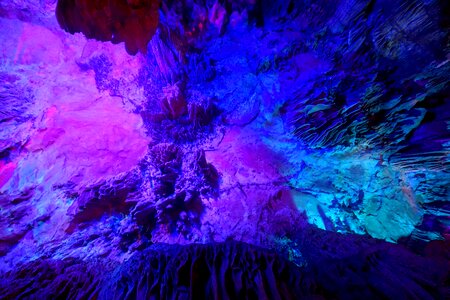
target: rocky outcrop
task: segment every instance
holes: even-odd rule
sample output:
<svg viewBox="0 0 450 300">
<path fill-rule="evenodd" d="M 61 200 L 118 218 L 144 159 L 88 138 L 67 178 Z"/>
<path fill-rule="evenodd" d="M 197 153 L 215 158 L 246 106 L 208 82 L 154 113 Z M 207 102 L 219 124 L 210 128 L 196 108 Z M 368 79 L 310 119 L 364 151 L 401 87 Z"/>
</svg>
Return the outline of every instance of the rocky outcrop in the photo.
<svg viewBox="0 0 450 300">
<path fill-rule="evenodd" d="M 73 34 L 77 32 L 81 32 L 88 38 L 116 43 L 124 42 L 128 53 L 135 54 L 139 51 L 143 53 L 147 53 L 147 45 L 154 33 L 158 24 L 159 15 L 158 12 L 159 1 L 136 1 L 114 0 L 98 1 L 94 3 L 74 0 L 59 0 L 56 9 L 56 15 L 61 28 Z"/>
<path fill-rule="evenodd" d="M 301 277 L 298 269 L 275 253 L 238 243 L 227 243 L 229 244 L 205 245 L 192 245 L 181 248 L 167 245 L 155 245 L 130 259 L 126 264 L 117 268 L 110 278 L 100 298 L 107 298 L 111 296 L 115 299 L 129 298 L 133 299 L 158 297 L 166 299 L 184 298 L 189 299 L 248 298 L 252 297 L 274 299 L 278 298 L 293 299 L 301 295 L 298 281 Z"/>
<path fill-rule="evenodd" d="M 442 298 L 449 234 L 448 112 L 449 69 L 448 26 L 446 1 L 396 0 L 233 1 L 163 0 L 158 8 L 148 1 L 82 1 L 61 1 L 57 10 L 61 23 L 87 34 L 70 34 L 57 26 L 55 0 L 13 0 L 0 3 L 0 177 L 0 267 L 8 286 L 18 286 L 10 292 L 2 287 L 2 295 L 17 297 L 28 295 L 52 295 L 88 297 L 80 291 L 66 294 L 83 284 L 94 296 L 105 295 L 106 286 L 121 295 L 152 292 L 144 278 L 161 293 L 187 295 L 199 293 L 194 278 L 212 284 L 199 292 L 209 295 L 216 290 L 233 297 L 240 293 L 270 297 L 308 295 L 336 298 Z M 234 276 L 233 256 L 242 266 L 242 280 Z M 243 244 L 216 244 L 232 240 L 264 247 L 270 251 Z M 89 275 L 89 283 L 78 277 L 77 268 Z M 158 243 L 181 244 L 203 243 L 208 245 L 162 246 Z M 162 274 L 153 274 L 145 254 Z M 24 279 L 28 273 L 37 278 L 35 285 Z M 278 273 L 278 267 L 288 269 L 291 277 Z M 150 21 L 143 26 L 136 25 L 142 16 Z M 230 271 L 232 287 L 227 286 Z M 288 291 L 279 287 L 289 283 Z M 146 54 L 128 55 L 140 51 Z"/>
<path fill-rule="evenodd" d="M 66 231 L 72 234 L 76 227 L 81 227 L 92 224 L 102 216 L 121 213 L 128 213 L 132 205 L 132 199 L 137 195 L 140 179 L 135 172 L 130 172 L 104 182 L 98 183 L 84 189 L 78 194 L 71 193 L 70 186 L 65 189 L 68 197 L 75 199 L 72 205 L 68 208 L 67 213 L 71 217 L 71 221 Z"/>
<path fill-rule="evenodd" d="M 195 151 L 191 153 L 187 153 L 173 144 L 161 143 L 152 147 L 147 161 L 142 163 L 142 170 L 145 179 L 140 186 L 142 198 L 138 200 L 132 210 L 133 218 L 142 226 L 152 229 L 155 223 L 164 228 L 169 232 L 190 236 L 193 230 L 200 225 L 200 217 L 204 209 L 201 197 L 211 197 L 217 194 L 219 176 L 214 166 L 206 161 L 204 151 Z"/>
<path fill-rule="evenodd" d="M 58 24 L 55 17 L 55 13 L 57 2 L 57 0 L 48 0 L 40 1 L 34 0 L 28 1 L 14 0 L 0 3 L 0 16 L 5 18 L 16 19 L 20 20 L 24 22 L 28 22 L 36 24 L 43 25 L 50 28 L 58 28 Z"/>
<path fill-rule="evenodd" d="M 256 247 L 242 243 L 230 242 L 218 244 L 181 246 L 162 244 L 156 244 L 134 255 L 125 263 L 118 265 L 106 265 L 96 261 L 85 262 L 73 259 L 56 260 L 46 259 L 21 265 L 14 270 L 2 275 L 3 280 L 0 284 L 0 297 L 5 298 L 29 298 L 48 297 L 76 299 L 81 298 L 116 299 L 135 299 L 152 298 L 175 299 L 243 299 L 254 298 L 277 299 L 297 299 L 307 297 L 320 297 L 337 299 L 386 298 L 402 297 L 428 299 L 442 299 L 449 295 L 446 289 L 449 274 L 439 258 L 424 258 L 410 254 L 399 246 L 383 243 L 369 243 L 358 237 L 331 236 L 317 232 L 316 240 L 333 239 L 337 250 L 341 243 L 351 244 L 350 252 L 340 249 L 337 253 L 325 248 L 306 248 L 305 251 L 313 251 L 307 266 L 297 266 L 275 251 Z"/>
<path fill-rule="evenodd" d="M 6 274 L 2 274 L 3 281 L 0 285 L 0 296 L 4 299 L 26 299 L 49 298 L 82 299 L 88 299 L 94 297 L 99 293 L 100 285 L 107 269 L 104 265 L 94 262 L 86 263 L 76 259 L 55 260 L 51 259 L 44 259 L 27 263 L 22 265 L 13 272 Z"/>
</svg>

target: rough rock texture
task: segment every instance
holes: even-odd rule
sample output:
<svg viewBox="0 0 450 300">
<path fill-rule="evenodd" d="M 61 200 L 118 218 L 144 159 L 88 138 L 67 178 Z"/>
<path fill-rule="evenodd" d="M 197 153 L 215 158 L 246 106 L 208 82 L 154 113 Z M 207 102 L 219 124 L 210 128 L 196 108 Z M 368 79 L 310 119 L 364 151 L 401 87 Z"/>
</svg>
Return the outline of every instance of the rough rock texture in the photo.
<svg viewBox="0 0 450 300">
<path fill-rule="evenodd" d="M 245 244 L 233 244 L 201 245 L 193 245 L 182 248 L 165 245 L 159 245 L 143 251 L 129 260 L 112 274 L 110 281 L 100 294 L 100 298 L 122 299 L 127 298 L 137 299 L 144 298 L 183 299 L 240 298 L 294 298 L 299 295 L 299 291 L 291 288 L 296 286 L 299 273 L 295 266 L 277 255 Z"/>
<path fill-rule="evenodd" d="M 2 28 L 8 29 L 8 37 L 2 29 L 1 39 L 9 46 L 2 49 L 2 85 L 0 98 L 2 102 L 0 182 L 2 225 L 1 252 L 12 250 L 4 260 L 29 257 L 48 251 L 46 247 L 40 248 L 41 244 L 52 243 L 56 245 L 66 238 L 66 229 L 78 225 L 70 220 L 79 216 L 80 207 L 91 206 L 92 199 L 87 199 L 91 188 L 115 176 L 133 169 L 145 155 L 150 138 L 145 135 L 141 118 L 127 111 L 119 97 L 105 94 L 98 90 L 97 72 L 83 68 L 80 64 L 91 56 L 96 57 L 98 52 L 111 54 L 111 46 L 88 41 L 78 35 L 73 37 L 51 31 L 42 26 L 1 18 Z M 108 57 L 115 66 L 121 65 L 120 70 L 116 67 L 110 70 L 123 81 L 139 61 L 128 57 L 123 48 Z M 101 211 L 96 213 L 102 215 L 104 210 L 110 204 L 100 203 Z M 19 236 L 23 242 L 22 246 L 16 247 Z M 26 241 L 33 241 L 28 248 Z M 78 221 L 86 222 L 84 217 Z"/>
<path fill-rule="evenodd" d="M 0 296 L 7 298 L 16 298 L 63 297 L 69 299 L 89 298 L 104 299 L 259 299 L 297 299 L 307 297 L 316 297 L 330 299 L 397 298 L 443 299 L 449 295 L 448 285 L 449 271 L 438 267 L 443 258 L 424 258 L 410 254 L 401 247 L 381 242 L 371 243 L 359 237 L 331 236 L 322 232 L 317 239 L 332 238 L 336 246 L 342 247 L 343 242 L 359 249 L 333 251 L 322 248 L 314 248 L 314 253 L 309 256 L 307 266 L 297 265 L 285 259 L 282 254 L 242 243 L 217 243 L 213 245 L 203 245 L 195 244 L 184 246 L 161 244 L 152 246 L 134 255 L 125 263 L 115 266 L 106 266 L 97 261 L 89 261 L 85 262 L 73 259 L 55 260 L 42 260 L 21 265 L 15 270 L 2 275 L 4 280 L 0 283 Z M 305 248 L 306 254 L 313 248 Z"/>
<path fill-rule="evenodd" d="M 2 1 L 0 4 L 0 16 L 13 19 L 18 19 L 22 21 L 36 24 L 43 25 L 50 28 L 57 28 L 58 24 L 55 15 L 57 0 L 50 0 L 38 1 L 34 0 L 30 1 L 15 0 L 11 1 Z"/>
<path fill-rule="evenodd" d="M 87 299 L 91 298 L 98 293 L 99 286 L 107 269 L 102 265 L 92 261 L 88 263 L 74 259 L 55 260 L 53 259 L 44 259 L 23 264 L 15 271 L 2 276 L 3 279 L 0 285 L 0 294 L 3 299 L 46 299 L 50 298 L 79 299 Z"/>
<path fill-rule="evenodd" d="M 155 31 L 158 24 L 158 12 L 159 0 L 149 1 L 136 0 L 132 1 L 116 0 L 94 1 L 96 2 L 73 0 L 58 0 L 56 11 L 56 15 L 61 28 L 71 33 L 82 32 L 86 37 L 102 41 L 110 41 L 116 43 L 124 42 L 128 53 L 135 54 L 139 51 L 146 53 L 148 43 Z"/>
<path fill-rule="evenodd" d="M 18 285 L 11 295 L 2 288 L 0 296 L 16 297 L 30 286 L 39 297 L 38 286 L 50 286 L 49 295 L 86 295 L 75 287 L 96 282 L 91 290 L 100 293 L 102 286 L 114 287 L 121 296 L 125 291 L 111 275 L 123 276 L 133 287 L 138 273 L 151 267 L 142 259 L 147 252 L 164 262 L 177 261 L 179 257 L 192 257 L 192 261 L 214 261 L 221 246 L 214 243 L 234 240 L 267 248 L 288 260 L 301 269 L 301 293 L 339 298 L 442 298 L 448 264 L 449 217 L 449 61 L 447 1 L 346 0 L 282 1 L 162 1 L 158 11 L 152 6 L 150 29 L 140 33 L 130 29 L 141 13 L 133 12 L 139 1 L 67 1 L 63 3 L 85 4 L 90 14 L 101 14 L 96 19 L 80 17 L 81 10 L 74 10 L 78 27 L 95 27 L 91 34 L 70 34 L 59 27 L 55 15 L 56 1 L 12 1 L 0 2 L 0 214 L 0 270 L 8 272 L 8 286 Z M 226 246 L 250 267 L 254 262 L 245 254 L 257 251 L 249 246 Z M 111 39 L 110 32 L 125 29 L 132 35 L 122 36 L 123 45 L 86 38 Z M 42 278 L 29 286 L 25 279 L 32 268 L 40 270 Z M 63 290 L 67 280 L 55 275 L 64 272 L 73 275 L 73 286 Z M 196 243 L 212 245 L 187 247 L 165 246 L 158 250 L 159 243 L 182 245 Z M 116 3 L 127 4 L 126 15 L 117 15 Z M 97 280 L 86 282 L 78 275 L 85 271 Z M 122 22 L 101 22 L 109 13 Z M 60 6 L 64 20 L 71 14 Z M 94 263 L 103 274 L 89 268 Z M 103 10 L 93 9 L 96 2 Z"/>
</svg>

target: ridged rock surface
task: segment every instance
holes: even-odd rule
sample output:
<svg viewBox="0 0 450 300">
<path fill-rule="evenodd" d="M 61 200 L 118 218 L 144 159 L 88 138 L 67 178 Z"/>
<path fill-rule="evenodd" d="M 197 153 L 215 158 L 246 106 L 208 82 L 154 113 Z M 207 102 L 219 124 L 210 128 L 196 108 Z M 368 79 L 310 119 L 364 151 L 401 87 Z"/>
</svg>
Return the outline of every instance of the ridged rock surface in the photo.
<svg viewBox="0 0 450 300">
<path fill-rule="evenodd" d="M 286 296 L 309 295 L 343 298 L 442 298 L 448 264 L 449 218 L 449 143 L 450 63 L 448 1 L 430 0 L 199 1 L 195 0 L 148 2 L 141 8 L 142 1 L 61 1 L 57 10 L 57 1 L 1 1 L 0 6 L 0 209 L 0 269 L 7 279 L 0 296 L 15 298 L 19 295 L 83 297 L 97 293 L 105 298 L 107 285 L 120 297 L 130 293 L 151 291 L 139 286 L 140 273 L 152 270 L 144 255 L 159 258 L 166 277 L 156 278 L 159 291 L 175 295 L 167 286 L 181 280 L 183 296 L 192 293 L 188 276 L 175 276 L 178 263 L 194 270 L 197 263 L 207 272 L 229 270 L 232 262 L 216 268 L 214 264 L 222 254 L 226 258 L 236 256 L 245 266 L 243 270 L 262 267 L 253 260 L 261 256 L 264 263 L 274 259 L 290 270 L 290 278 L 279 276 L 290 288 Z M 152 19 L 144 31 L 135 30 L 141 16 Z M 247 272 L 250 296 L 257 289 L 253 275 Z M 271 251 L 240 244 L 222 245 L 226 241 L 244 242 Z M 120 284 L 121 278 L 130 284 L 126 291 Z M 115 4 L 127 5 L 122 15 Z M 299 279 L 298 291 L 290 284 Z M 238 293 L 235 284 L 228 297 Z"/>
<path fill-rule="evenodd" d="M 277 252 L 252 246 L 247 244 L 230 242 L 211 245 L 202 245 L 196 244 L 184 246 L 161 244 L 152 246 L 134 255 L 125 263 L 117 266 L 103 265 L 97 261 L 89 261 L 85 262 L 73 259 L 55 260 L 46 259 L 21 265 L 15 270 L 1 275 L 4 279 L 0 284 L 0 296 L 9 299 L 63 298 L 68 299 L 297 299 L 306 297 L 332 299 L 354 299 L 397 298 L 443 299 L 449 296 L 448 284 L 449 274 L 443 267 L 441 258 L 424 258 L 410 254 L 401 247 L 385 243 L 368 243 L 359 237 L 347 238 L 343 236 L 327 236 L 322 233 L 320 238 L 330 238 L 339 245 L 345 242 L 357 247 L 351 251 L 339 250 L 337 254 L 331 250 L 315 249 L 313 255 L 308 255 L 309 248 L 305 248 L 308 261 L 307 266 L 299 266 L 285 259 Z"/>
</svg>

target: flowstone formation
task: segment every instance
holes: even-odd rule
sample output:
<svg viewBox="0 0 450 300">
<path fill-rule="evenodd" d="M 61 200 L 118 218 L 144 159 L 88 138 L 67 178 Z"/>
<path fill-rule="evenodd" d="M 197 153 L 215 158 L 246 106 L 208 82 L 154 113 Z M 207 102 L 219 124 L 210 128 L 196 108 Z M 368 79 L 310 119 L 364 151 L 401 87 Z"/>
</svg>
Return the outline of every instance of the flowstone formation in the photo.
<svg viewBox="0 0 450 300">
<path fill-rule="evenodd" d="M 103 299 L 145 299 L 149 298 L 168 299 L 210 299 L 214 298 L 261 299 L 296 299 L 306 297 L 353 299 L 366 298 L 370 299 L 404 297 L 438 298 L 446 292 L 439 286 L 444 284 L 443 280 L 445 271 L 435 272 L 438 268 L 435 262 L 411 256 L 402 249 L 381 244 L 373 244 L 371 249 L 339 259 L 329 259 L 325 255 L 326 263 L 311 256 L 309 265 L 302 268 L 287 260 L 283 256 L 276 252 L 242 243 L 233 242 L 202 245 L 194 244 L 182 246 L 177 245 L 157 244 L 135 254 L 123 264 L 105 265 L 95 260 L 83 261 L 75 259 L 54 260 L 44 259 L 21 265 L 20 271 L 9 272 L 0 284 L 0 293 L 7 298 L 51 298 L 62 297 L 72 299 L 94 298 Z M 394 283 L 385 274 L 398 274 L 407 270 L 407 274 Z M 28 278 L 23 279 L 23 274 L 33 274 L 34 280 L 30 283 Z M 410 263 L 412 258 L 414 263 L 407 268 L 402 264 Z M 341 276 L 335 277 L 337 272 Z M 348 242 L 353 243 L 351 238 Z"/>
<path fill-rule="evenodd" d="M 0 2 L 0 78 L 0 279 L 0 298 L 192 298 L 290 298 L 313 297 L 350 299 L 373 298 L 444 299 L 449 297 L 450 180 L 449 169 L 450 84 L 449 3 L 439 0 L 245 1 L 135 1 L 20 0 Z"/>
</svg>

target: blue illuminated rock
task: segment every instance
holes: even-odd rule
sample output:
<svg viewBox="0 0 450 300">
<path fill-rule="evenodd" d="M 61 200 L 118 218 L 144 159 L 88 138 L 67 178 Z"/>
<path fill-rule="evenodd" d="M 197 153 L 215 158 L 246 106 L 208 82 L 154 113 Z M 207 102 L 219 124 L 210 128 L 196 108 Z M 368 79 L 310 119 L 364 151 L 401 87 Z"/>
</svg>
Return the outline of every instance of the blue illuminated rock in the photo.
<svg viewBox="0 0 450 300">
<path fill-rule="evenodd" d="M 450 65 L 448 3 L 439 0 L 243 1 L 160 1 L 157 24 L 137 25 L 140 13 L 133 14 L 142 1 L 100 1 L 97 6 L 74 0 L 74 10 L 59 11 L 71 32 L 94 27 L 87 36 L 101 40 L 125 41 L 126 45 L 89 39 L 81 33 L 71 34 L 59 28 L 55 14 L 56 0 L 0 2 L 0 116 L 0 278 L 0 298 L 35 297 L 108 297 L 107 290 L 114 290 L 117 298 L 158 293 L 175 294 L 174 284 L 182 285 L 180 295 L 210 295 L 217 291 L 211 278 L 221 281 L 217 295 L 244 296 L 306 295 L 333 298 L 445 298 L 449 266 L 449 176 Z M 237 271 L 230 256 L 243 263 L 241 278 L 248 290 L 234 277 L 228 290 L 228 273 Z M 110 36 L 111 30 L 120 35 L 130 25 L 130 36 Z M 151 277 L 152 263 L 157 264 L 158 276 Z M 127 5 L 121 16 L 115 4 Z M 203 291 L 197 283 L 209 283 Z M 225 276 L 205 276 L 217 272 Z"/>
</svg>

